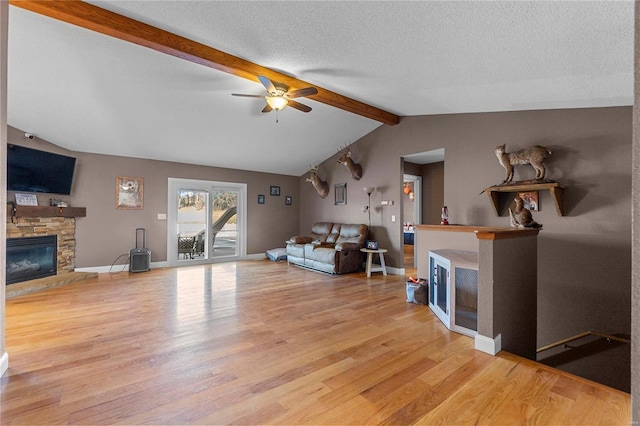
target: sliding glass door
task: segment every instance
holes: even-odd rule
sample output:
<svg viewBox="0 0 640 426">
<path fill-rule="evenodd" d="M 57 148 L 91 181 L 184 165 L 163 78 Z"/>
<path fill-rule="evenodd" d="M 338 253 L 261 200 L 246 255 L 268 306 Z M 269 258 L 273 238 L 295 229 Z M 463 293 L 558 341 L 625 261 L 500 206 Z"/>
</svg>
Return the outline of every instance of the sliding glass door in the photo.
<svg viewBox="0 0 640 426">
<path fill-rule="evenodd" d="M 231 261 L 246 258 L 246 184 L 169 178 L 169 183 L 167 219 L 168 223 L 167 250 L 169 264 L 173 266 L 221 261 Z"/>
<path fill-rule="evenodd" d="M 212 257 L 219 258 L 239 256 L 239 251 L 238 237 L 239 233 L 237 216 L 238 205 L 238 201 L 240 197 L 240 191 L 232 188 L 218 187 L 213 187 L 213 205 L 211 217 L 212 253 Z"/>
<path fill-rule="evenodd" d="M 177 260 L 181 261 L 191 260 L 198 258 L 206 258 L 207 254 L 207 224 L 209 201 L 209 191 L 186 187 L 181 187 L 177 189 L 177 234 L 178 238 L 177 245 L 178 249 L 177 256 Z"/>
</svg>

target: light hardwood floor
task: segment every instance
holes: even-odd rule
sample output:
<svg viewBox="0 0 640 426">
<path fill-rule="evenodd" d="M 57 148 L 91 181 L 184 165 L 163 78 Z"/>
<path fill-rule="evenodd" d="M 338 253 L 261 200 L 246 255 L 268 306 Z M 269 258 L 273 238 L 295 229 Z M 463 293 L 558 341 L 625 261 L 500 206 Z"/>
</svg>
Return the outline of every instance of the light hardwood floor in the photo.
<svg viewBox="0 0 640 426">
<path fill-rule="evenodd" d="M 0 424 L 269 424 L 280 425 L 307 424 L 544 424 L 630 424 L 630 395 L 503 352 L 494 357 L 475 350 L 472 338 L 449 332 L 427 307 L 405 303 L 404 277 L 375 274 L 369 279 L 362 273 L 334 277 L 267 260 L 212 265 L 154 270 L 143 273 L 102 274 L 97 278 L 8 300 L 6 306 L 6 340 L 11 368 L 1 380 Z"/>
</svg>

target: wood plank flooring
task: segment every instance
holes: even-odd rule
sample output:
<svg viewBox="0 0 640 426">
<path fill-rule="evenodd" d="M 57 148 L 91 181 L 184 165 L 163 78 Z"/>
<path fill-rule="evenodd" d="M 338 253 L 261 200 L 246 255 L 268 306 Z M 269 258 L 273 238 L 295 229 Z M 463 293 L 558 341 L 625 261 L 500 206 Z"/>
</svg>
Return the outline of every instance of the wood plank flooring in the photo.
<svg viewBox="0 0 640 426">
<path fill-rule="evenodd" d="M 10 368 L 0 381 L 0 424 L 242 424 L 246 425 L 345 424 L 545 424 L 630 424 L 630 395 L 503 352 L 494 357 L 475 350 L 473 339 L 448 331 L 427 307 L 405 303 L 404 277 L 357 274 L 334 277 L 267 260 L 154 270 L 143 273 L 102 274 L 97 278 L 15 298 L 6 302 L 6 339 Z"/>
</svg>

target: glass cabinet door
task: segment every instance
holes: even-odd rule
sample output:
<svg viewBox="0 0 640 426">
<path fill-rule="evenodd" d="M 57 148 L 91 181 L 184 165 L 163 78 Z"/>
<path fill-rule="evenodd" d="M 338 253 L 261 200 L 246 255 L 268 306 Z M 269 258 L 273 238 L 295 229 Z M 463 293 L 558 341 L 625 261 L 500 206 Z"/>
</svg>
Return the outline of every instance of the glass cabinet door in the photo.
<svg viewBox="0 0 640 426">
<path fill-rule="evenodd" d="M 448 270 L 440 265 L 436 265 L 437 283 L 437 292 L 436 296 L 437 300 L 437 305 L 444 313 L 448 315 L 449 313 L 448 307 L 449 305 L 448 301 L 449 297 L 448 292 Z"/>
<path fill-rule="evenodd" d="M 430 253 L 430 284 L 429 305 L 432 310 L 447 327 L 451 328 L 449 312 L 450 298 L 450 266 L 447 260 L 433 253 Z"/>
</svg>

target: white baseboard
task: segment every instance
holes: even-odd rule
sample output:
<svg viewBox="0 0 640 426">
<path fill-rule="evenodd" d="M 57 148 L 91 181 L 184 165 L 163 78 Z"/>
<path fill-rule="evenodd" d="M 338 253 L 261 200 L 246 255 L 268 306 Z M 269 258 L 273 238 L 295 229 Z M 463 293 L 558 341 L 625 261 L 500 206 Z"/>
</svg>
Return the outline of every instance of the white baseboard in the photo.
<svg viewBox="0 0 640 426">
<path fill-rule="evenodd" d="M 400 276 L 405 275 L 405 268 L 398 268 L 394 267 L 386 266 L 387 274 L 392 275 L 398 275 Z"/>
<path fill-rule="evenodd" d="M 123 270 L 128 272 L 129 266 L 120 264 L 121 265 L 107 266 L 100 266 L 76 268 L 74 270 L 78 272 L 94 272 L 98 273 L 119 272 Z M 399 268 L 387 266 L 386 267 L 388 275 L 396 275 L 401 276 L 405 274 L 405 268 Z M 266 259 L 266 255 L 263 253 L 247 254 L 244 260 L 257 260 Z M 161 262 L 151 262 L 150 266 L 152 269 L 169 267 L 170 265 L 166 260 Z"/>
<path fill-rule="evenodd" d="M 119 264 L 120 265 L 108 266 L 97 266 L 89 267 L 75 268 L 74 271 L 81 272 L 88 272 L 105 273 L 112 272 L 116 273 L 122 271 L 129 271 L 129 265 Z M 159 262 L 151 262 L 150 267 L 151 269 L 162 268 L 170 267 L 169 262 L 165 261 Z M 248 254 L 244 260 L 255 260 L 266 259 L 266 255 L 263 253 L 259 253 L 255 254 Z"/>
<path fill-rule="evenodd" d="M 475 349 L 492 355 L 496 355 L 501 349 L 501 334 L 498 334 L 494 339 L 484 336 L 478 334 L 475 338 Z"/>
<path fill-rule="evenodd" d="M 4 373 L 8 370 L 9 362 L 9 358 L 8 353 L 5 352 L 0 359 L 0 376 L 4 375 Z"/>
</svg>

